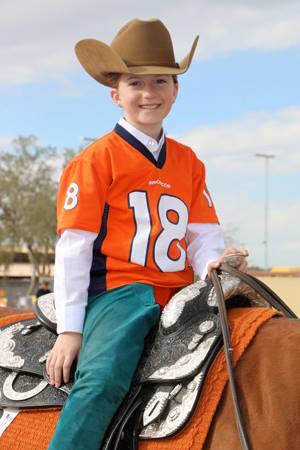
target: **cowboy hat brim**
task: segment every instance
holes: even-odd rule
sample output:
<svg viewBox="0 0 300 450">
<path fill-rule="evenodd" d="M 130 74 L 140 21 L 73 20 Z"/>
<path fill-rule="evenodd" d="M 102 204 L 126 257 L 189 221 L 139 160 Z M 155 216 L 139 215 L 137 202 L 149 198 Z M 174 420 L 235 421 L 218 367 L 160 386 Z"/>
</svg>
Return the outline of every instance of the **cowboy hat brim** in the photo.
<svg viewBox="0 0 300 450">
<path fill-rule="evenodd" d="M 127 65 L 114 49 L 102 42 L 94 39 L 85 39 L 78 42 L 75 47 L 75 52 L 79 61 L 88 74 L 94 78 L 98 82 L 112 88 L 111 79 L 106 75 L 114 73 L 120 74 L 151 75 L 177 75 L 185 73 L 188 70 L 195 52 L 199 37 L 198 35 L 195 39 L 189 52 L 181 62 L 174 67 L 157 65 L 133 66 Z"/>
</svg>

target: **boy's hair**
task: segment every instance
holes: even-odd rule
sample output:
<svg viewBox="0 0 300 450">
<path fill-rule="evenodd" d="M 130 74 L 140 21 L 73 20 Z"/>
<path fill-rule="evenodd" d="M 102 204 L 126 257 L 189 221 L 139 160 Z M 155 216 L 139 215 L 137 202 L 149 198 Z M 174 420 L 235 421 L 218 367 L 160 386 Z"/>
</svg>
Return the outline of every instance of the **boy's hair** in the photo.
<svg viewBox="0 0 300 450">
<path fill-rule="evenodd" d="M 108 75 L 107 73 L 107 78 L 109 81 L 111 87 L 113 88 L 117 88 L 118 86 L 119 80 L 121 76 L 121 74 L 117 73 L 109 73 Z M 177 75 L 172 74 L 172 79 L 173 77 L 174 84 L 178 84 L 178 79 Z"/>
</svg>

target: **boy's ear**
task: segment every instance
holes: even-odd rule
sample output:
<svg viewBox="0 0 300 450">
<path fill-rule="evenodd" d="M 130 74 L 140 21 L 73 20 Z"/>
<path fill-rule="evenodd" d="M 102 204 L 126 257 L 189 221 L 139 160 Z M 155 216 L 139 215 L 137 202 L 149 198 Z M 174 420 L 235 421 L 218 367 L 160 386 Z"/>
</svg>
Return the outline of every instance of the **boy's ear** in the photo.
<svg viewBox="0 0 300 450">
<path fill-rule="evenodd" d="M 121 106 L 119 97 L 119 93 L 117 89 L 115 88 L 113 88 L 112 90 L 111 88 L 110 95 L 113 101 L 116 105 L 120 107 Z"/>
</svg>

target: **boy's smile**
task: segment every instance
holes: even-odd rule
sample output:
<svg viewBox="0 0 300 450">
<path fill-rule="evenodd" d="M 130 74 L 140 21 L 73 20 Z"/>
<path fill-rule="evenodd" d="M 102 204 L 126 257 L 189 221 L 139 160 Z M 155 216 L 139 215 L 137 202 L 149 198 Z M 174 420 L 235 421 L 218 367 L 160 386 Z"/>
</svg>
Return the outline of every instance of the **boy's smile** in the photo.
<svg viewBox="0 0 300 450">
<path fill-rule="evenodd" d="M 171 109 L 172 105 L 176 99 L 178 91 L 178 84 L 174 82 L 172 75 L 141 75 L 121 74 L 117 88 L 112 89 L 111 96 L 114 102 L 119 106 L 123 108 L 125 119 L 132 125 L 141 131 L 157 140 L 159 139 L 162 127 L 163 120 L 167 115 Z"/>
</svg>

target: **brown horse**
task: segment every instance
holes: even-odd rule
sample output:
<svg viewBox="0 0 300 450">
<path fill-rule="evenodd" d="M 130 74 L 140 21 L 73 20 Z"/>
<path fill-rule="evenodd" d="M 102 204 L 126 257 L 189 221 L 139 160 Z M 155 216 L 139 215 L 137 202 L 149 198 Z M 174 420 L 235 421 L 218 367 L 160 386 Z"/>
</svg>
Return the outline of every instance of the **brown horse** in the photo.
<svg viewBox="0 0 300 450">
<path fill-rule="evenodd" d="M 252 450 L 300 450 L 300 319 L 274 318 L 265 323 L 259 330 L 255 338 L 249 346 L 238 364 L 235 372 L 238 388 L 239 400 L 250 445 Z M 236 428 L 230 391 L 227 385 L 212 423 L 204 448 L 206 450 L 238 450 L 241 448 Z"/>
<path fill-rule="evenodd" d="M 235 371 L 240 404 L 249 441 L 251 450 L 299 450 L 300 444 L 300 320 L 280 317 L 268 320 L 261 327 L 238 363 Z M 227 385 L 224 392 L 209 430 L 203 449 L 208 450 L 237 450 L 241 448 L 234 418 L 230 391 Z M 176 446 L 176 436 L 172 444 L 169 448 L 173 450 L 181 449 L 200 448 L 191 446 L 189 442 Z M 152 441 L 147 448 L 155 450 L 166 447 L 163 441 Z M 0 308 L 0 316 L 13 314 L 15 310 L 7 308 Z M 4 447 L 13 450 L 19 447 L 11 441 L 11 447 Z M 40 447 L 30 447 L 30 442 L 26 448 L 32 448 L 45 449 Z M 192 419 L 188 426 L 194 425 Z"/>
</svg>

